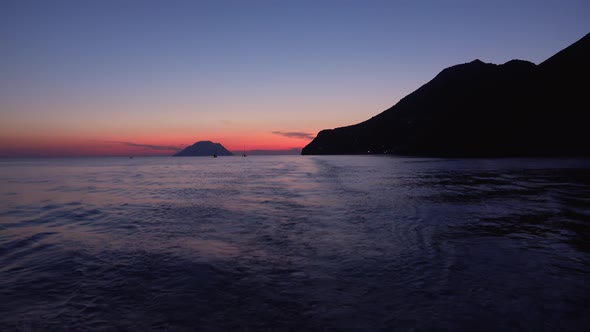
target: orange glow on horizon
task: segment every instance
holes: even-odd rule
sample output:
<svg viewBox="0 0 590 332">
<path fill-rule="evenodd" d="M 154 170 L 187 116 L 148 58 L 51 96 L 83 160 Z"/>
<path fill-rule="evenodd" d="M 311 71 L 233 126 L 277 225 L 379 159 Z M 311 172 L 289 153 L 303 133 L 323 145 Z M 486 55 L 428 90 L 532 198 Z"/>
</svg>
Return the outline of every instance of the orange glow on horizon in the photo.
<svg viewBox="0 0 590 332">
<path fill-rule="evenodd" d="M 227 149 L 234 152 L 257 150 L 290 150 L 296 148 L 302 148 L 312 140 L 308 138 L 296 138 L 270 132 L 246 132 L 229 134 L 225 133 L 196 135 L 177 134 L 169 135 L 139 135 L 135 136 L 113 135 L 107 135 L 100 137 L 42 137 L 0 137 L 0 157 L 54 157 L 99 156 L 169 156 L 180 150 L 197 142 L 207 140 L 222 144 Z"/>
</svg>

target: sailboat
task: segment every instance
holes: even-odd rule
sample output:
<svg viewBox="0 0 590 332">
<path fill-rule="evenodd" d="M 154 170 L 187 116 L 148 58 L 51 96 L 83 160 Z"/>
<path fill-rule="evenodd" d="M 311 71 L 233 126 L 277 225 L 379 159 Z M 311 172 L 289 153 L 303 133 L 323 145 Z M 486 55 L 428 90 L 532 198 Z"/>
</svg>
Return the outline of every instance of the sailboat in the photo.
<svg viewBox="0 0 590 332">
<path fill-rule="evenodd" d="M 242 157 L 246 157 L 247 156 L 245 152 L 245 147 L 244 145 L 243 154 L 242 152 Z"/>
</svg>

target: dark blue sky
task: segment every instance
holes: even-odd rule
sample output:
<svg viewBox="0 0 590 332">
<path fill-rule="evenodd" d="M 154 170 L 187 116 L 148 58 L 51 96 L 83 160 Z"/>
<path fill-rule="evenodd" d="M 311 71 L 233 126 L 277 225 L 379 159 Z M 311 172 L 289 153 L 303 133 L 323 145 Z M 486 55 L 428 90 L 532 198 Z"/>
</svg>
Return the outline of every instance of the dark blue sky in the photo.
<svg viewBox="0 0 590 332">
<path fill-rule="evenodd" d="M 138 140 L 148 143 L 144 137 L 161 137 L 169 143 L 190 143 L 195 136 L 212 136 L 255 143 L 271 132 L 298 132 L 315 134 L 318 130 L 359 122 L 379 113 L 432 78 L 445 67 L 479 58 L 485 62 L 502 63 L 517 57 L 539 63 L 590 32 L 590 1 L 262 1 L 83 1 L 1 0 L 0 5 L 0 109 L 3 120 L 0 136 L 14 140 L 33 133 L 37 135 Z M 292 139 L 280 146 L 297 145 L 297 140 Z"/>
</svg>

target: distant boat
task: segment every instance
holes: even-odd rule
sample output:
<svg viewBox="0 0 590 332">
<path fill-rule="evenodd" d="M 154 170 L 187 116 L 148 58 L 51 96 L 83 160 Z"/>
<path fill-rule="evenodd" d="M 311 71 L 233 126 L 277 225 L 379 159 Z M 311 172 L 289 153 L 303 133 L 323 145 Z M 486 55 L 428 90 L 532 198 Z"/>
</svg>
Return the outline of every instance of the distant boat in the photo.
<svg viewBox="0 0 590 332">
<path fill-rule="evenodd" d="M 213 156 L 215 158 L 217 158 L 217 153 L 214 153 Z"/>
<path fill-rule="evenodd" d="M 245 147 L 244 145 L 243 154 L 242 152 L 242 157 L 246 157 L 247 156 L 245 152 Z"/>
</svg>

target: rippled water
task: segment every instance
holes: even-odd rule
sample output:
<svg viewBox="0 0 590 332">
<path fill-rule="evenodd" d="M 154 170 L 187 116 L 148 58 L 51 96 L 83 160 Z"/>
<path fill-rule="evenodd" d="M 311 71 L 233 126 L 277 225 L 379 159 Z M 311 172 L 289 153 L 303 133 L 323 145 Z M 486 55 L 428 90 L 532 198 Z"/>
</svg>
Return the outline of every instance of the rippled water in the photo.
<svg viewBox="0 0 590 332">
<path fill-rule="evenodd" d="M 0 160 L 0 330 L 248 330 L 379 330 L 580 331 L 590 327 L 590 160 L 468 160 L 429 159 L 370 156 L 247 157 L 47 159 Z"/>
</svg>

